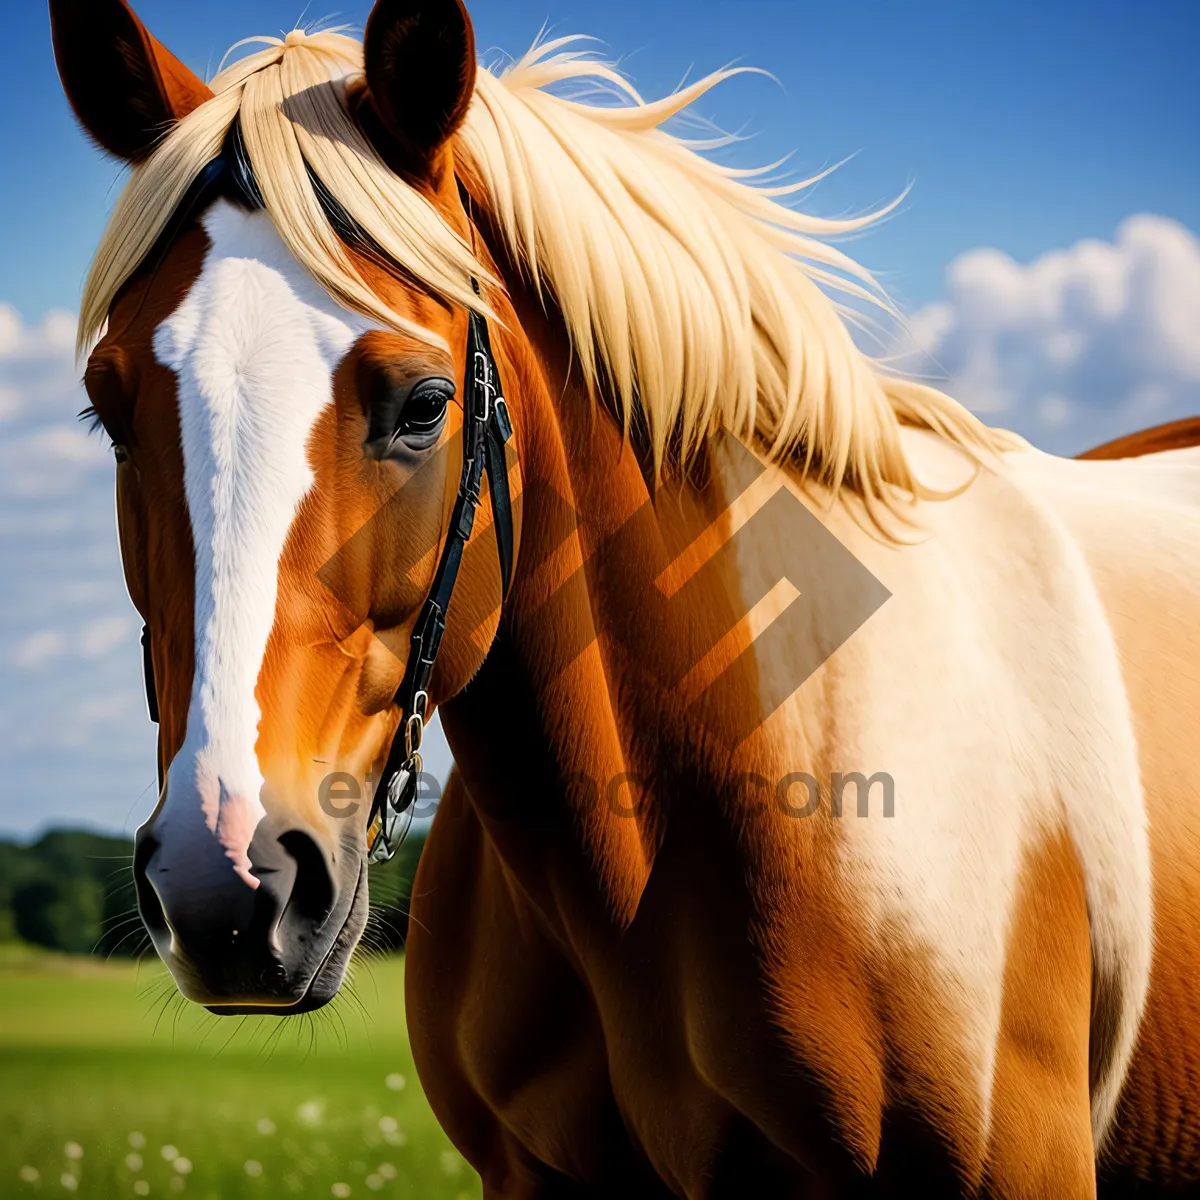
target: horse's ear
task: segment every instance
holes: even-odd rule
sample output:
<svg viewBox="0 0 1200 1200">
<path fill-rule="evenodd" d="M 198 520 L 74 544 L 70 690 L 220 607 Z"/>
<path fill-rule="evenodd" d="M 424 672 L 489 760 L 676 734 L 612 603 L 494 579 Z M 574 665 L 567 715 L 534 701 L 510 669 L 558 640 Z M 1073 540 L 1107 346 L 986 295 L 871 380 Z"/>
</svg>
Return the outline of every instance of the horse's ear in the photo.
<svg viewBox="0 0 1200 1200">
<path fill-rule="evenodd" d="M 464 119 L 474 91 L 476 67 L 473 27 L 461 0 L 377 0 L 367 23 L 364 40 L 365 73 L 369 105 L 386 131 L 415 165 L 429 162 L 437 150 L 444 145 Z"/>
<path fill-rule="evenodd" d="M 50 0 L 49 6 L 56 61 L 65 92 L 82 126 L 104 150 L 133 163 L 145 157 L 169 127 L 213 95 L 203 82 L 151 36 L 124 0 Z"/>
</svg>

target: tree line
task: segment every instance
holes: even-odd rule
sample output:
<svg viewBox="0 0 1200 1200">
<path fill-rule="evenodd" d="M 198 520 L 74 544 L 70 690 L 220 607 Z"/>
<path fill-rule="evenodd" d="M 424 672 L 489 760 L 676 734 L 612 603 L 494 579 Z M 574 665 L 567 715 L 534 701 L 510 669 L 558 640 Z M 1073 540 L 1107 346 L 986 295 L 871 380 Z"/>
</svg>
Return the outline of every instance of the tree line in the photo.
<svg viewBox="0 0 1200 1200">
<path fill-rule="evenodd" d="M 27 844 L 0 840 L 0 942 L 19 941 L 64 953 L 100 955 L 106 957 L 135 957 L 153 950 L 138 917 L 132 871 L 134 844 L 132 840 L 75 829 L 56 829 Z M 424 839 L 413 832 L 391 862 L 370 868 L 372 911 L 370 942 L 375 948 L 390 951 L 402 948 L 407 929 L 407 904 Z"/>
</svg>

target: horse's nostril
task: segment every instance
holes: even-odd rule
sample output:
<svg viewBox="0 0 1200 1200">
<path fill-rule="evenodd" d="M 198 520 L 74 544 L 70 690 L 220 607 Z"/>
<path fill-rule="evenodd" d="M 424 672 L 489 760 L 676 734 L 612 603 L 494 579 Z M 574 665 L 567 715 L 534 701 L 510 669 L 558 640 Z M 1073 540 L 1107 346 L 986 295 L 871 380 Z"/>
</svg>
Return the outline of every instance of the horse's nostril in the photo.
<svg viewBox="0 0 1200 1200">
<path fill-rule="evenodd" d="M 136 897 L 140 916 L 150 933 L 165 933 L 168 927 L 162 904 L 158 894 L 149 881 L 148 868 L 151 860 L 159 848 L 159 842 L 150 834 L 142 834 L 138 839 L 136 847 L 133 867 Z"/>
<path fill-rule="evenodd" d="M 276 963 L 263 969 L 260 977 L 262 984 L 267 987 L 277 987 L 287 983 L 288 979 L 288 972 L 282 963 Z"/>
<path fill-rule="evenodd" d="M 291 830 L 279 835 L 278 842 L 296 862 L 296 875 L 288 905 L 289 911 L 319 924 L 327 918 L 334 906 L 334 883 L 322 852 L 310 836 L 299 830 Z"/>
</svg>

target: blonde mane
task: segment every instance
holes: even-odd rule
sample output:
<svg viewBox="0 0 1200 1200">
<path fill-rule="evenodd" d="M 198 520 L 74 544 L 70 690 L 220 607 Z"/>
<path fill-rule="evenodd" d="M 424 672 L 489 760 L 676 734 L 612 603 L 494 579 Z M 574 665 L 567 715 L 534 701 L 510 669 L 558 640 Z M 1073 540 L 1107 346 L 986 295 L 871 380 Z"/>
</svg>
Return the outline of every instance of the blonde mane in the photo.
<svg viewBox="0 0 1200 1200">
<path fill-rule="evenodd" d="M 536 46 L 502 74 L 479 68 L 473 102 L 454 143 L 456 168 L 505 240 L 507 251 L 535 288 L 556 303 L 590 388 L 612 400 L 628 427 L 637 415 L 660 466 L 673 446 L 685 459 L 721 426 L 832 489 L 856 492 L 875 517 L 899 510 L 918 490 L 901 447 L 900 424 L 928 427 L 979 457 L 1006 444 L 951 398 L 932 388 L 888 373 L 855 345 L 833 292 L 887 305 L 869 272 L 820 238 L 862 228 L 879 215 L 834 222 L 805 215 L 781 202 L 813 181 L 773 187 L 760 183 L 762 173 L 720 166 L 700 152 L 714 143 L 689 142 L 661 126 L 734 72 L 717 72 L 662 100 L 646 103 L 614 68 L 570 48 L 571 38 Z M 340 32 L 295 33 L 284 39 L 248 39 L 265 46 L 214 77 L 213 97 L 172 128 L 147 160 L 134 169 L 104 234 L 85 287 L 78 335 L 83 350 L 99 335 L 118 290 L 141 265 L 202 169 L 219 154 L 236 118 L 267 211 L 289 251 L 341 304 L 429 341 L 438 339 L 391 310 L 363 281 L 320 203 L 310 172 L 404 275 L 450 303 L 486 310 L 471 288 L 472 276 L 501 287 L 426 197 L 392 173 L 347 115 L 346 83 L 362 72 L 362 44 Z M 624 102 L 587 103 L 548 90 L 565 84 L 602 85 Z"/>
</svg>

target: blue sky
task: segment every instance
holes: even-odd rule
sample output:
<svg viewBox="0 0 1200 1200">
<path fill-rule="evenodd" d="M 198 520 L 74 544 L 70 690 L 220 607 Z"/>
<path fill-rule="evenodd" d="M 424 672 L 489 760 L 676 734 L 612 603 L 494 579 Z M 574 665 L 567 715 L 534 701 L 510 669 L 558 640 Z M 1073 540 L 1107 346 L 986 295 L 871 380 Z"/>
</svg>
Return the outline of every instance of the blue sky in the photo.
<svg viewBox="0 0 1200 1200">
<path fill-rule="evenodd" d="M 736 79 L 702 102 L 703 114 L 749 137 L 731 153 L 736 161 L 759 164 L 786 155 L 803 175 L 855 156 L 804 200 L 807 209 L 827 216 L 865 211 L 915 185 L 898 214 L 851 247 L 913 315 L 913 337 L 959 398 L 1048 448 L 1070 453 L 1124 430 L 1200 409 L 1200 166 L 1195 130 L 1200 104 L 1200 6 L 1180 0 L 1153 3 L 908 0 L 863 4 L 763 0 L 605 2 L 504 0 L 473 6 L 482 57 L 523 51 L 540 29 L 595 34 L 648 95 L 662 94 L 688 76 L 738 60 L 777 77 Z M 150 730 L 142 715 L 134 620 L 122 590 L 112 529 L 111 468 L 98 442 L 87 443 L 71 420 L 81 403 L 69 350 L 70 322 L 84 272 L 118 185 L 120 173 L 78 134 L 54 72 L 45 8 L 31 0 L 8 13 L 0 105 L 0 480 L 0 743 L 7 755 L 7 786 L 0 794 L 0 832 L 30 833 L 50 823 L 82 821 L 106 828 L 132 828 L 150 807 L 153 777 Z M 209 73 L 238 37 L 287 30 L 302 16 L 302 2 L 209 0 L 203 5 L 144 0 L 137 9 L 155 34 L 200 73 Z M 318 0 L 305 14 L 363 24 L 367 4 L 325 10 Z"/>
<path fill-rule="evenodd" d="M 797 170 L 809 173 L 857 152 L 857 157 L 808 202 L 823 213 L 858 212 L 917 184 L 902 214 L 863 247 L 862 254 L 910 304 L 935 298 L 945 265 L 965 249 L 989 244 L 1023 261 L 1086 236 L 1110 238 L 1119 221 L 1133 212 L 1152 211 L 1200 228 L 1200 156 L 1196 152 L 1195 121 L 1200 109 L 1200 8 L 1186 0 L 1161 0 L 1144 5 L 1107 1 L 892 0 L 888 3 L 802 3 L 798 0 L 605 0 L 495 0 L 473 6 L 479 49 L 520 53 L 546 21 L 555 32 L 584 32 L 602 39 L 647 93 L 662 93 L 685 76 L 736 61 L 762 67 L 780 80 L 746 79 L 732 83 L 703 107 L 725 127 L 755 135 L 742 151 L 749 161 L 768 161 L 794 150 Z M 44 5 L 29 0 L 7 16 L 5 70 L 0 78 L 0 157 L 10 184 L 0 190 L 0 292 L 30 319 L 55 306 L 72 307 L 111 196 L 116 171 L 77 136 L 54 71 Z M 155 34 L 200 73 L 216 66 L 227 47 L 242 36 L 290 28 L 305 10 L 303 0 L 208 0 L 203 5 L 144 0 L 137 8 Z M 307 17 L 332 16 L 362 25 L 370 6 L 361 2 L 326 11 L 314 0 Z"/>
</svg>

